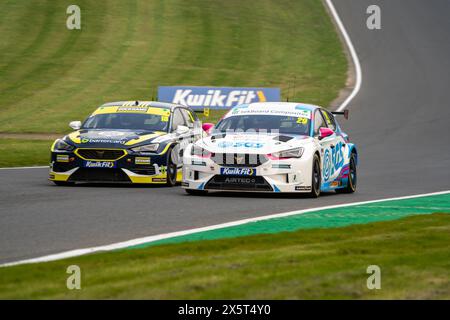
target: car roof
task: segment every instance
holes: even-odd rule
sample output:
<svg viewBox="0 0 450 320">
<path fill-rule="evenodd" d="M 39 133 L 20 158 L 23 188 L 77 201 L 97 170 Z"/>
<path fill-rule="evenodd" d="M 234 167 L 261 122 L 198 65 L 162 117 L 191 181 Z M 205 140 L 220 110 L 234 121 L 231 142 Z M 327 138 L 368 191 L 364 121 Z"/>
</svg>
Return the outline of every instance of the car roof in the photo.
<svg viewBox="0 0 450 320">
<path fill-rule="evenodd" d="M 247 106 L 251 108 L 266 109 L 272 109 L 295 110 L 301 109 L 313 111 L 318 108 L 320 108 L 319 106 L 315 105 L 302 103 L 292 102 L 255 102 L 257 103 L 252 103 Z"/>
<path fill-rule="evenodd" d="M 169 117 L 175 108 L 184 106 L 175 104 L 150 101 L 118 101 L 106 103 L 98 107 L 91 115 L 92 116 L 100 114 L 125 113 L 151 114 Z"/>
<path fill-rule="evenodd" d="M 109 102 L 101 105 L 100 107 L 119 106 L 123 106 L 134 107 L 132 106 L 141 107 L 151 107 L 158 108 L 173 109 L 176 107 L 186 107 L 184 106 L 178 105 L 176 104 L 163 102 L 151 101 L 133 100 L 135 101 L 123 101 Z"/>
<path fill-rule="evenodd" d="M 290 115 L 288 116 L 306 117 L 312 119 L 311 114 L 317 109 L 321 107 L 309 104 L 290 102 L 256 102 L 258 103 L 243 104 L 236 106 L 229 111 L 223 118 L 227 118 L 233 116 L 245 115 L 252 114 L 268 114 L 285 116 Z"/>
</svg>

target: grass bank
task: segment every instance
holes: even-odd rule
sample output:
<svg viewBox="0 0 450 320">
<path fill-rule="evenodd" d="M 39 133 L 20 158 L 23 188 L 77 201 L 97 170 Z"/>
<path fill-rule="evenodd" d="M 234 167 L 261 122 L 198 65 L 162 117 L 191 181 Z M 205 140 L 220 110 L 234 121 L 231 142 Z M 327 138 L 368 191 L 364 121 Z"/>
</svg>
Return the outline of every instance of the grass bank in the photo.
<svg viewBox="0 0 450 320">
<path fill-rule="evenodd" d="M 315 229 L 266 235 L 257 235 L 237 238 L 161 245 L 153 247 L 97 254 L 47 263 L 0 268 L 0 298 L 78 299 L 107 298 L 196 299 L 317 299 L 321 298 L 366 299 L 450 299 L 450 255 L 448 248 L 450 237 L 450 214 L 432 214 L 407 217 L 397 220 L 327 229 Z M 81 267 L 81 290 L 70 291 L 66 287 L 66 268 L 73 263 Z M 368 275 L 365 271 L 369 265 L 378 265 L 381 269 L 381 290 L 369 290 L 366 285 Z"/>
<path fill-rule="evenodd" d="M 48 165 L 50 160 L 50 148 L 53 141 L 51 140 L 32 140 L 10 139 L 4 139 L 0 138 L 0 167 L 10 167 L 42 165 Z"/>
<path fill-rule="evenodd" d="M 262 0 L 257 3 L 249 0 L 233 0 L 223 1 L 193 0 L 188 3 L 182 0 L 154 1 L 135 0 L 125 1 L 115 0 L 95 1 L 81 0 L 77 2 L 81 10 L 81 30 L 67 30 L 66 25 L 66 9 L 72 2 L 68 0 L 54 1 L 31 0 L 27 1 L 5 0 L 0 3 L 0 11 L 6 13 L 0 23 L 0 132 L 32 133 L 49 132 L 68 132 L 67 124 L 70 120 L 83 119 L 98 105 L 107 101 L 137 99 L 151 99 L 158 85 L 267 86 L 280 87 L 285 98 L 289 87 L 291 99 L 323 105 L 327 105 L 345 84 L 347 64 L 339 39 L 321 1 L 313 0 Z M 218 119 L 219 114 L 214 114 L 212 120 Z"/>
</svg>

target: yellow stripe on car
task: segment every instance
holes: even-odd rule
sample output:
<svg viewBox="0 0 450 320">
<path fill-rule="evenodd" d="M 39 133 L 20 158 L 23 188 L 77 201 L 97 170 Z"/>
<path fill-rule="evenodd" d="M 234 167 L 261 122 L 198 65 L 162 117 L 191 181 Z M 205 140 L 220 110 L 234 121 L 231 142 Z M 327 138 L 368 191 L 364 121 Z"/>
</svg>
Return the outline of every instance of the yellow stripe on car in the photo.
<svg viewBox="0 0 450 320">
<path fill-rule="evenodd" d="M 144 175 L 140 175 L 133 172 L 124 168 L 122 168 L 122 172 L 123 170 L 127 175 L 133 184 L 134 183 L 157 184 L 162 184 L 166 183 L 166 175 L 164 174 L 151 175 L 151 176 Z"/>
<path fill-rule="evenodd" d="M 155 132 L 155 133 L 144 135 L 141 136 L 135 139 L 130 140 L 125 143 L 126 146 L 137 144 L 153 138 L 159 136 L 166 134 L 166 132 Z"/>
<path fill-rule="evenodd" d="M 55 148 L 54 150 L 56 143 L 59 139 L 56 139 L 53 143 L 50 149 L 51 149 L 51 152 L 54 152 Z"/>
<path fill-rule="evenodd" d="M 76 132 L 73 132 L 68 135 L 69 139 L 75 143 L 77 143 L 77 144 L 81 143 L 80 132 L 78 131 L 74 131 Z"/>
<path fill-rule="evenodd" d="M 49 176 L 49 180 L 52 181 L 67 181 L 72 174 L 77 170 L 78 170 L 78 167 L 77 167 L 65 172 L 55 172 L 52 170 L 50 171 Z"/>
<path fill-rule="evenodd" d="M 163 151 L 160 153 L 158 154 L 160 155 L 166 153 L 169 148 L 173 143 L 168 143 L 170 144 L 167 144 Z"/>
</svg>

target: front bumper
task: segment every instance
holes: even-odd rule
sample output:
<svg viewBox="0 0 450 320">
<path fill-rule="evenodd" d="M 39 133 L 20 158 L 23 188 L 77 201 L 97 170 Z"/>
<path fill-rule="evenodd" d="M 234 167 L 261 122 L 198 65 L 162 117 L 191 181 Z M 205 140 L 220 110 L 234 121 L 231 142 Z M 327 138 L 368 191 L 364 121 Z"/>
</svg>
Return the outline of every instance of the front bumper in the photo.
<svg viewBox="0 0 450 320">
<path fill-rule="evenodd" d="M 84 158 L 78 149 L 73 152 L 52 152 L 50 165 L 49 180 L 54 181 L 74 182 L 113 183 L 163 184 L 166 183 L 166 172 L 167 158 L 165 154 L 144 155 L 136 154 L 131 154 L 126 150 L 121 150 L 124 154 L 114 159 L 106 159 Z M 181 170 L 178 177 L 181 181 Z"/>
<path fill-rule="evenodd" d="M 252 168 L 248 171 L 249 175 L 242 175 L 224 174 L 223 168 L 236 168 L 232 166 L 218 164 L 209 158 L 187 155 L 185 153 L 183 164 L 183 174 L 182 187 L 186 189 L 201 190 L 208 190 L 262 192 L 306 193 L 311 191 L 312 165 L 312 159 L 307 157 L 284 159 L 269 159 L 264 163 Z"/>
</svg>

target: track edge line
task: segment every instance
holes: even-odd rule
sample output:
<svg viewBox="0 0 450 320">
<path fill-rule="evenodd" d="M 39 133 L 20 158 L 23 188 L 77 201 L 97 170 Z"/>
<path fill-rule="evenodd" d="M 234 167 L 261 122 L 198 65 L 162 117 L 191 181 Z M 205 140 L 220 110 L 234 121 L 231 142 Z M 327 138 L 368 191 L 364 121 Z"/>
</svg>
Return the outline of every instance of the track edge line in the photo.
<svg viewBox="0 0 450 320">
<path fill-rule="evenodd" d="M 104 252 L 116 250 L 152 242 L 165 239 L 192 234 L 241 225 L 252 222 L 267 220 L 318 211 L 346 207 L 397 200 L 401 200 L 424 197 L 438 195 L 449 194 L 450 190 L 445 190 L 437 192 L 404 196 L 389 198 L 348 203 L 306 209 L 286 212 L 239 220 L 203 227 L 185 230 L 162 234 L 139 238 L 129 240 L 112 244 L 80 249 L 71 250 L 45 256 L 0 264 L 0 267 L 6 267 L 26 264 L 46 262 L 54 261 L 94 253 Z"/>
</svg>

